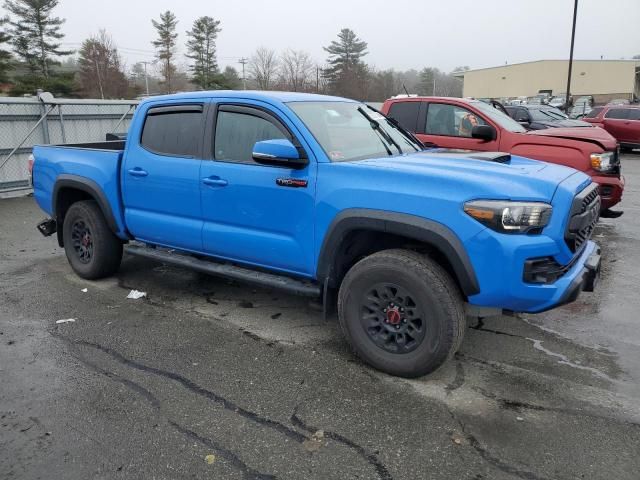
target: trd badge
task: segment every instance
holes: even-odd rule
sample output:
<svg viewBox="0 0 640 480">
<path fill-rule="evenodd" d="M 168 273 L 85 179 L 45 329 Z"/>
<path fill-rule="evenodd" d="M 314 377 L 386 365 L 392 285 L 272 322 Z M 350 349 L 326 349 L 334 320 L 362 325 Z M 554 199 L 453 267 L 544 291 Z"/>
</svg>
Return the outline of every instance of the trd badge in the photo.
<svg viewBox="0 0 640 480">
<path fill-rule="evenodd" d="M 297 188 L 306 188 L 308 184 L 307 180 L 300 179 L 286 178 L 277 178 L 275 183 L 279 186 Z"/>
</svg>

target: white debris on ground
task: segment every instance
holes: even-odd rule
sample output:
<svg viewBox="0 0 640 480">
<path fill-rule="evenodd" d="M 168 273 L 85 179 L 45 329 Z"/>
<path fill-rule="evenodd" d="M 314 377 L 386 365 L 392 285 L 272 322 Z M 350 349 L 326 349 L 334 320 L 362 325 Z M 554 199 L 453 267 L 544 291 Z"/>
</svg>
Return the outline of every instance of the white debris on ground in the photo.
<svg viewBox="0 0 640 480">
<path fill-rule="evenodd" d="M 73 318 L 68 318 L 70 319 L 64 319 L 58 320 L 54 323 L 59 324 L 75 322 L 77 320 Z"/>
<path fill-rule="evenodd" d="M 147 293 L 133 289 L 133 290 L 130 291 L 127 297 L 127 299 L 139 299 L 147 296 Z"/>
<path fill-rule="evenodd" d="M 88 289 L 87 288 L 83 288 L 81 291 L 81 292 L 86 293 L 88 292 Z"/>
</svg>

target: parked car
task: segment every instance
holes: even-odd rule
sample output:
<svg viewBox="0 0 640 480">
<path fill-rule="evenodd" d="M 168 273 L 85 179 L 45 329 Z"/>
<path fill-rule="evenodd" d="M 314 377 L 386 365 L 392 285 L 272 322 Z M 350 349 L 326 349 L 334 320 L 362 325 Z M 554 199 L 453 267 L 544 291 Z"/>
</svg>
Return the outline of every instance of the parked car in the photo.
<svg viewBox="0 0 640 480">
<path fill-rule="evenodd" d="M 620 143 L 621 149 L 629 151 L 635 148 L 640 148 L 640 106 L 636 105 L 606 105 L 608 106 L 594 108 L 589 114 L 584 117 L 584 120 L 607 131 Z"/>
<path fill-rule="evenodd" d="M 580 119 L 589 113 L 592 109 L 594 101 L 592 96 L 580 96 L 574 103 L 569 111 L 569 117 L 573 119 Z"/>
<path fill-rule="evenodd" d="M 553 97 L 552 97 L 548 103 L 549 106 L 562 110 L 566 110 L 566 95 L 564 94 L 559 94 Z"/>
<path fill-rule="evenodd" d="M 492 151 L 502 151 L 535 159 L 569 166 L 587 173 L 600 186 L 602 199 L 602 216 L 619 216 L 621 212 L 612 212 L 610 208 L 620 202 L 624 187 L 624 178 L 620 173 L 620 166 L 616 140 L 604 130 L 595 128 L 553 128 L 529 131 L 507 115 L 493 107 L 479 101 L 448 97 L 415 97 L 408 99 L 386 100 L 381 111 L 399 121 L 406 128 L 415 133 L 420 140 L 445 148 Z"/>
<path fill-rule="evenodd" d="M 357 354 L 376 368 L 395 375 L 418 376 L 434 370 L 457 351 L 466 328 L 465 313 L 481 315 L 501 309 L 522 312 L 540 312 L 574 300 L 581 290 L 591 291 L 599 273 L 600 249 L 590 239 L 600 211 L 599 191 L 588 175 L 573 169 L 500 153 L 441 153 L 428 151 L 396 122 L 356 101 L 310 94 L 218 91 L 185 93 L 144 100 L 136 109 L 126 141 L 34 147 L 34 195 L 40 207 L 51 217 L 37 226 L 44 235 L 56 234 L 73 270 L 82 278 L 94 279 L 112 275 L 119 267 L 126 242 L 128 253 L 213 274 L 321 298 L 326 310 L 336 303 L 341 329 Z"/>
<path fill-rule="evenodd" d="M 526 105 L 521 106 L 505 106 L 505 109 L 509 116 L 515 120 L 528 130 L 539 130 L 549 128 L 582 127 L 591 127 L 591 124 L 580 120 L 569 119 L 563 112 L 550 106 Z"/>
</svg>

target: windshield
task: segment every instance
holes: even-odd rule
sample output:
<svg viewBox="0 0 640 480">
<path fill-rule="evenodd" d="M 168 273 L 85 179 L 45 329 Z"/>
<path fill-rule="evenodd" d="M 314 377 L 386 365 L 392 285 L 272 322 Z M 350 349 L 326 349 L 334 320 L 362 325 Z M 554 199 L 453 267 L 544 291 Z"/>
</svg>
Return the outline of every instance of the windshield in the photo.
<svg viewBox="0 0 640 480">
<path fill-rule="evenodd" d="M 498 124 L 503 128 L 514 133 L 525 133 L 526 129 L 521 125 L 510 117 L 506 115 L 492 106 L 489 105 L 482 102 L 472 102 L 474 107 L 475 107 L 492 120 Z"/>
<path fill-rule="evenodd" d="M 561 112 L 557 110 L 548 108 L 549 109 L 530 109 L 529 112 L 532 120 L 537 121 L 553 121 L 564 120 L 568 118 Z"/>
<path fill-rule="evenodd" d="M 399 129 L 384 116 L 364 104 L 352 102 L 291 102 L 287 104 L 310 130 L 331 161 L 338 162 L 396 155 L 421 151 L 422 147 Z"/>
</svg>

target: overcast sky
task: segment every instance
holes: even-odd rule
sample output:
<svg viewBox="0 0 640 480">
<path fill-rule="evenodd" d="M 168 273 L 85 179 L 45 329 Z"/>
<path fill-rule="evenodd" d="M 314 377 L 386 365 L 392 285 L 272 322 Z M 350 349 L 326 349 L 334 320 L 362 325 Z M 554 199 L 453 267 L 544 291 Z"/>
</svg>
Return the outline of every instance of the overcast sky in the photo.
<svg viewBox="0 0 640 480">
<path fill-rule="evenodd" d="M 180 51 L 184 52 L 185 33 L 198 16 L 208 15 L 221 20 L 222 31 L 218 40 L 219 64 L 238 66 L 237 59 L 249 55 L 260 45 L 279 50 L 291 48 L 306 50 L 320 63 L 327 57 L 323 50 L 344 26 L 351 28 L 370 46 L 366 61 L 380 69 L 393 68 L 400 70 L 433 66 L 448 71 L 461 64 L 476 68 L 541 59 L 558 59 L 568 57 L 573 0 L 240 0 L 61 0 L 55 14 L 67 19 L 64 29 L 66 47 L 77 48 L 85 38 L 103 28 L 111 34 L 129 66 L 138 61 L 153 60 L 152 39 L 156 36 L 150 20 L 169 8 L 177 15 Z M 618 59 L 640 54 L 640 0 L 580 0 L 577 29 L 575 54 L 578 59 Z"/>
</svg>

